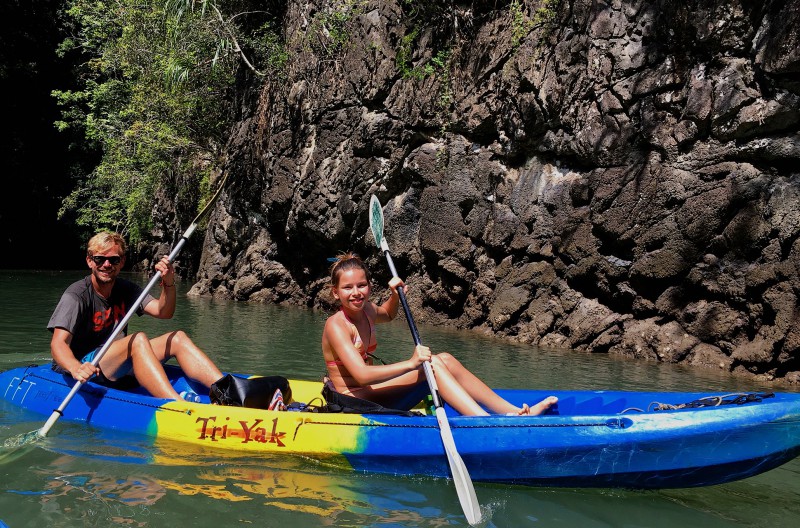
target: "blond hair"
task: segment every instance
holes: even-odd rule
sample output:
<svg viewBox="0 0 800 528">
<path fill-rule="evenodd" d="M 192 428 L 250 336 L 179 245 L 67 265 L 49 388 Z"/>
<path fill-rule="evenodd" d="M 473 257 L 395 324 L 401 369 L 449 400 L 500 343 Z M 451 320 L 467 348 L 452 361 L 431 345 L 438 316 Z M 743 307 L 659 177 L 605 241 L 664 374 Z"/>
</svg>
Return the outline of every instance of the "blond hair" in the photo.
<svg viewBox="0 0 800 528">
<path fill-rule="evenodd" d="M 107 231 L 101 231 L 96 234 L 88 241 L 87 248 L 87 256 L 91 257 L 96 253 L 106 251 L 115 245 L 119 245 L 122 255 L 119 256 L 124 256 L 127 248 L 125 240 L 119 233 Z"/>
</svg>

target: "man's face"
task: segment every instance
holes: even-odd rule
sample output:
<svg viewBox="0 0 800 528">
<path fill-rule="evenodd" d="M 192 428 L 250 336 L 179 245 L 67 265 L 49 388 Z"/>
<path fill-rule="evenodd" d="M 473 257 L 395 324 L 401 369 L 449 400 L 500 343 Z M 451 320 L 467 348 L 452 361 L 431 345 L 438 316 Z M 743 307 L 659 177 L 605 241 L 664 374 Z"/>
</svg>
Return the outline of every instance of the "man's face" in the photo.
<svg viewBox="0 0 800 528">
<path fill-rule="evenodd" d="M 115 244 L 102 251 L 96 251 L 90 256 L 86 256 L 87 264 L 92 271 L 93 275 L 99 284 L 113 282 L 124 265 L 125 258 L 119 245 Z"/>
</svg>

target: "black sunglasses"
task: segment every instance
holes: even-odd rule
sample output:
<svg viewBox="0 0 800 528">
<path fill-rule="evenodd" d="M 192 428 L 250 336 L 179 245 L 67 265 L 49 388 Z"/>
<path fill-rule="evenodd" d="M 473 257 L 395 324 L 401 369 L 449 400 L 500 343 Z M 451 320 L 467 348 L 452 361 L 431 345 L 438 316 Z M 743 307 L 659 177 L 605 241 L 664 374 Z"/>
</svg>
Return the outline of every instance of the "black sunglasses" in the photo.
<svg viewBox="0 0 800 528">
<path fill-rule="evenodd" d="M 103 265 L 106 260 L 112 265 L 114 266 L 118 265 L 121 261 L 122 257 L 118 256 L 90 256 L 91 260 L 95 263 L 95 265 L 99 266 Z"/>
</svg>

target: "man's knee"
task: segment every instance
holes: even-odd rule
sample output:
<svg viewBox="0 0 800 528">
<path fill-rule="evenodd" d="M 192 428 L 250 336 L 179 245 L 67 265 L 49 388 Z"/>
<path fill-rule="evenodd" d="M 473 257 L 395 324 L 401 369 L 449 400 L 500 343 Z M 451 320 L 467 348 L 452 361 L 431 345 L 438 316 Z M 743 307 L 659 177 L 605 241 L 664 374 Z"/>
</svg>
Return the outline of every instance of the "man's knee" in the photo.
<svg viewBox="0 0 800 528">
<path fill-rule="evenodd" d="M 144 352 L 151 353 L 151 348 L 149 339 L 144 332 L 137 332 L 132 334 L 128 344 L 128 356 Z"/>
<path fill-rule="evenodd" d="M 130 338 L 131 343 L 141 344 L 142 342 L 149 341 L 148 337 L 145 333 L 141 331 L 137 331 L 131 335 L 131 340 Z"/>
<path fill-rule="evenodd" d="M 167 334 L 166 347 L 168 351 L 172 351 L 179 350 L 187 345 L 191 343 L 191 341 L 186 333 L 182 330 L 176 330 Z"/>
</svg>

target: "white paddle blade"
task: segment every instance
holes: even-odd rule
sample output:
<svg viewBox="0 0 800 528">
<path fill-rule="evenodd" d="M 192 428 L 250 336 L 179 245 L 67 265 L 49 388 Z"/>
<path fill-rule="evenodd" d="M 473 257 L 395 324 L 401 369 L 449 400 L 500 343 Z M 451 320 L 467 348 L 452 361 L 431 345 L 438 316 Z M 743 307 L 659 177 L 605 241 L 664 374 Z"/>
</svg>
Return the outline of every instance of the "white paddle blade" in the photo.
<svg viewBox="0 0 800 528">
<path fill-rule="evenodd" d="M 472 481 L 464 462 L 457 450 L 447 417 L 443 407 L 436 407 L 436 414 L 442 440 L 456 489 L 458 498 L 466 518 L 470 525 L 477 525 L 481 519 L 480 506 L 478 502 Z"/>
<path fill-rule="evenodd" d="M 382 207 L 379 201 L 375 195 L 372 195 L 370 200 L 369 217 L 369 221 L 371 230 L 377 246 L 381 248 L 381 243 L 383 238 L 384 222 Z"/>
</svg>

